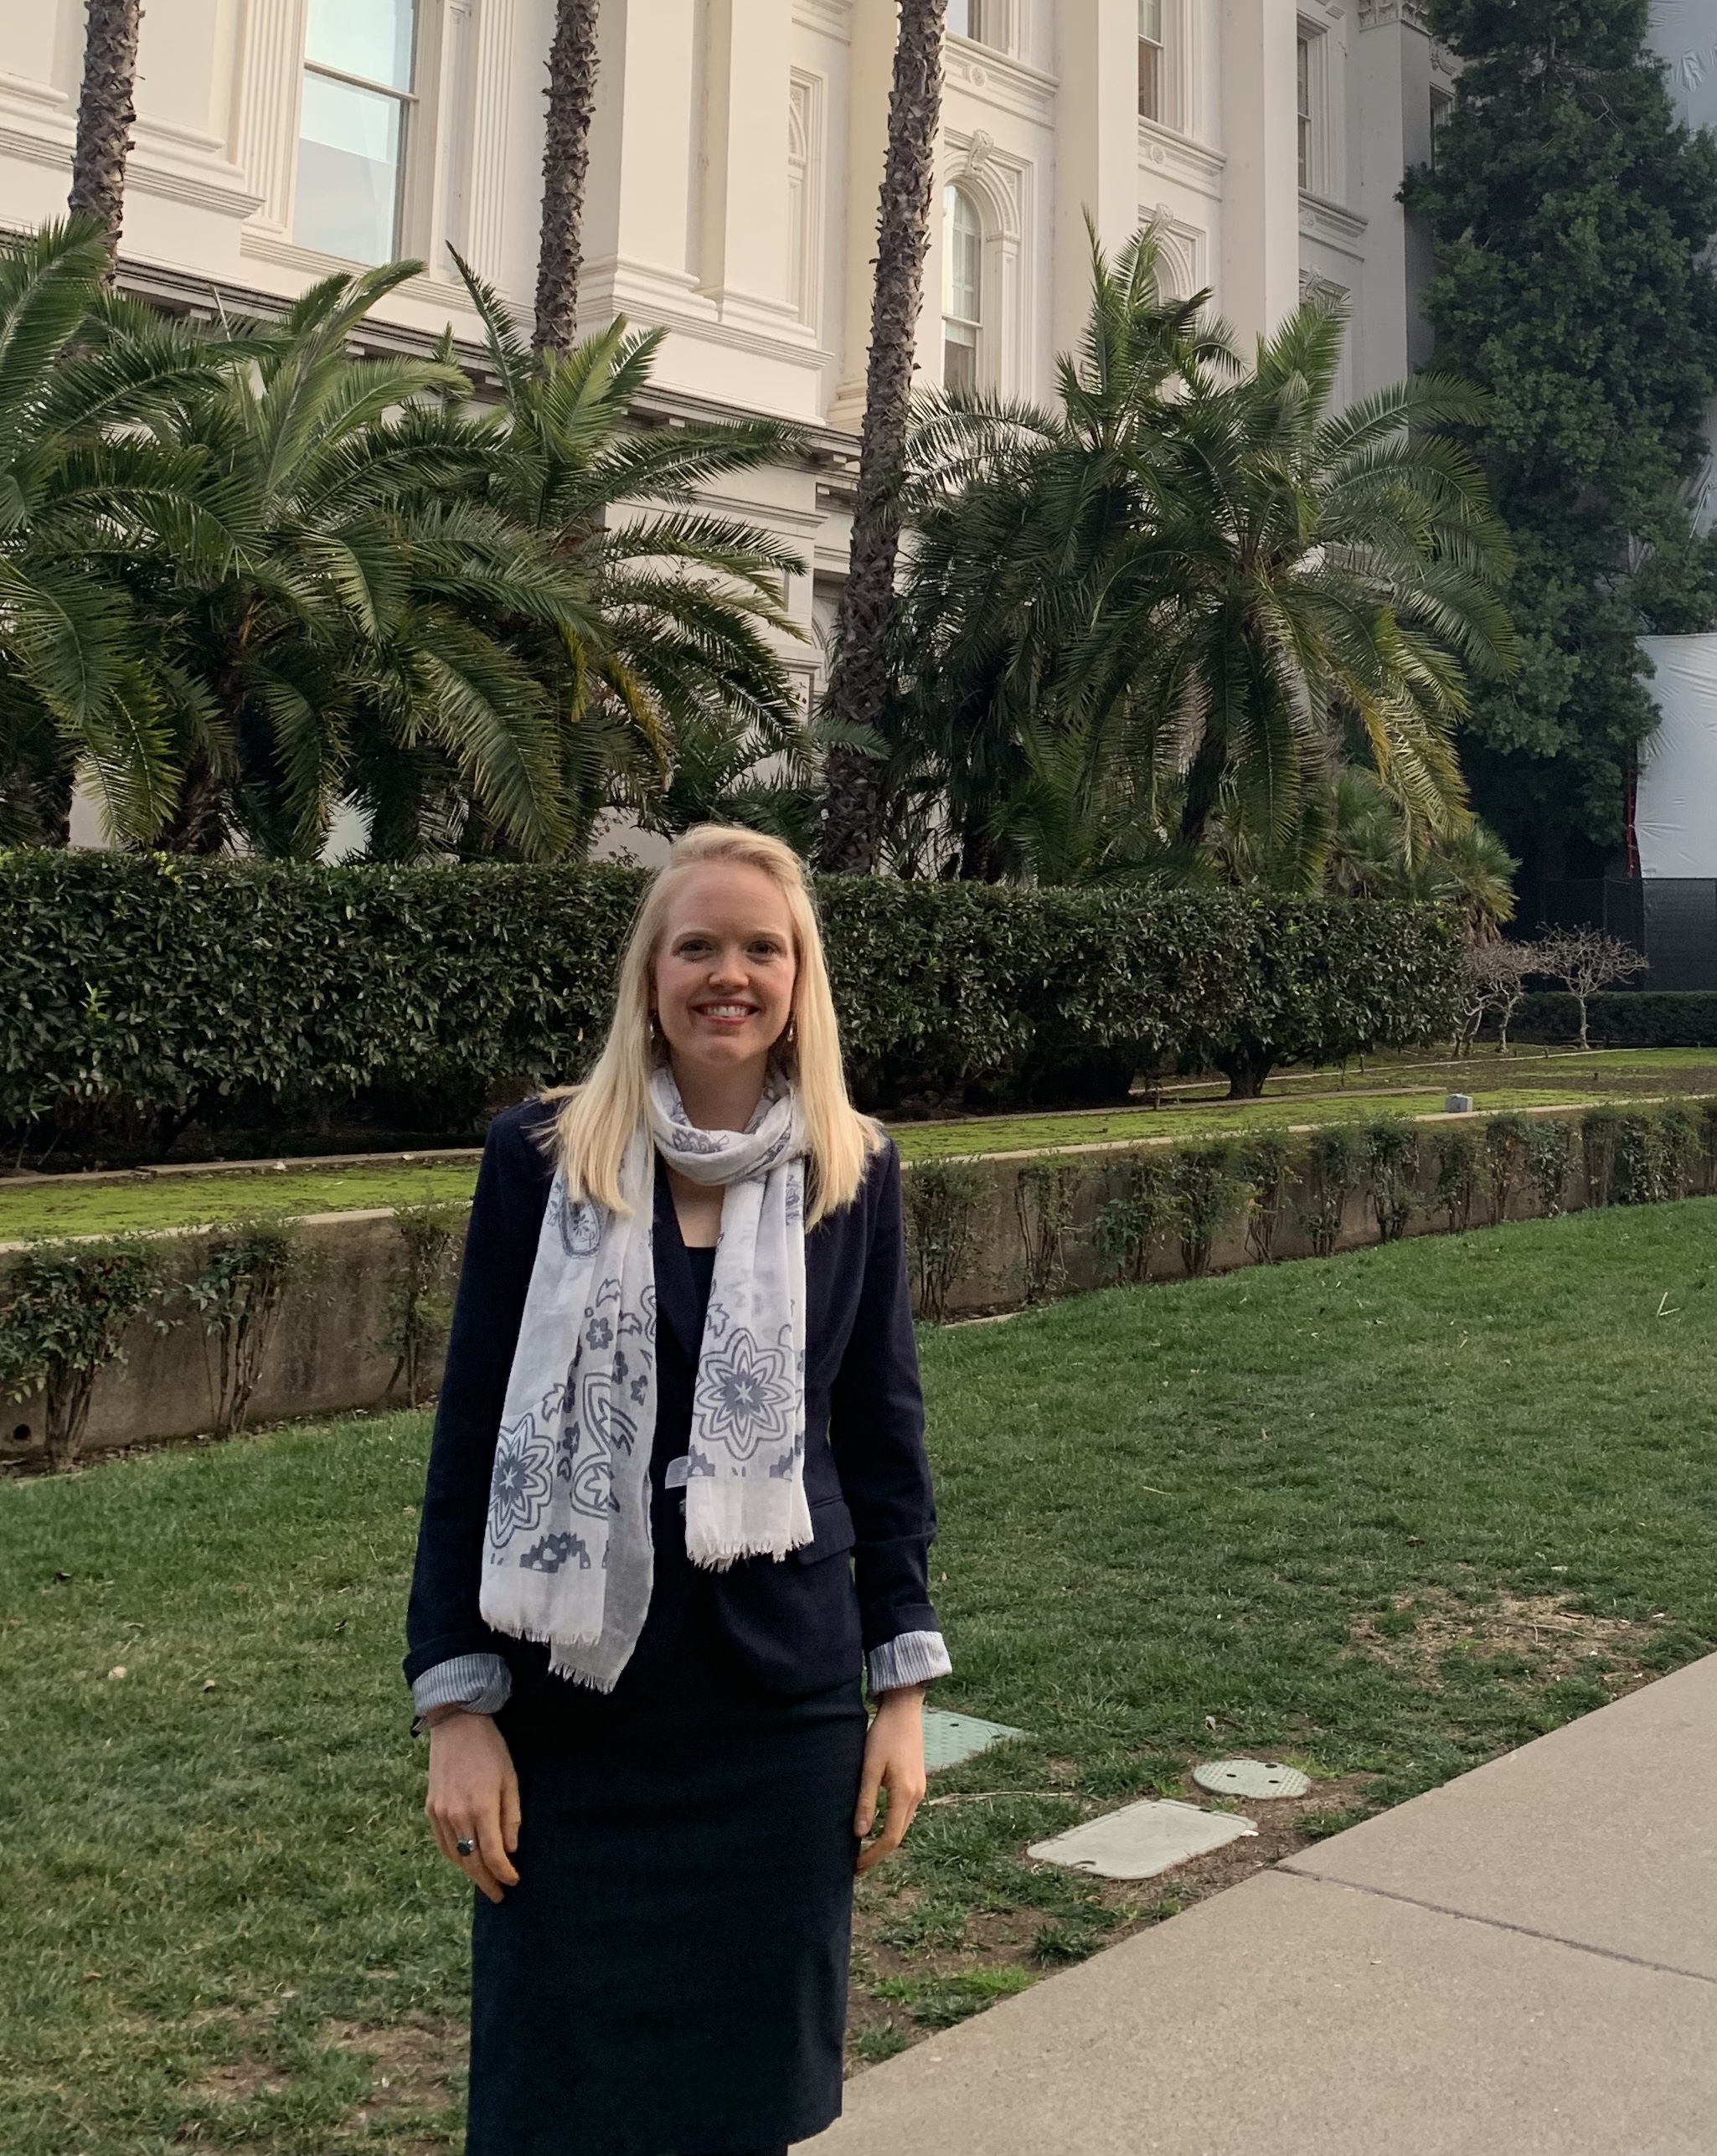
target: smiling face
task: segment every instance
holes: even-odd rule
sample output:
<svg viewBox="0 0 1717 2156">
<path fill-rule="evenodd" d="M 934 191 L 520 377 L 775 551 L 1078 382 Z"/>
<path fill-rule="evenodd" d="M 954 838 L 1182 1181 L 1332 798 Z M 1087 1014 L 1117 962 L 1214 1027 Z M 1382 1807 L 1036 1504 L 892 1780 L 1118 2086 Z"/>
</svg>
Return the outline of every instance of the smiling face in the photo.
<svg viewBox="0 0 1717 2156">
<path fill-rule="evenodd" d="M 683 877 L 673 894 L 654 969 L 652 1008 L 678 1070 L 683 1063 L 712 1072 L 734 1073 L 752 1065 L 761 1076 L 768 1055 L 791 1018 L 797 964 L 791 920 L 784 895 L 772 879 L 756 868 L 725 861 L 693 869 Z"/>
</svg>

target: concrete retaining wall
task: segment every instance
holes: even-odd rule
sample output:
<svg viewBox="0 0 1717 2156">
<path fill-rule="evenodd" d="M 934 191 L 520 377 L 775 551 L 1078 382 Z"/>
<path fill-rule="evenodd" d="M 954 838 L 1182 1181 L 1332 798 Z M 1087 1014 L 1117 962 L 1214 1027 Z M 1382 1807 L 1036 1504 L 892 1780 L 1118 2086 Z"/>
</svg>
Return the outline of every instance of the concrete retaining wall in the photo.
<svg viewBox="0 0 1717 2156">
<path fill-rule="evenodd" d="M 315 1277 L 288 1287 L 250 1411 L 250 1426 L 297 1416 L 405 1405 L 390 1386 L 395 1359 L 379 1344 L 390 1325 L 389 1297 L 404 1254 L 390 1211 L 311 1215 L 300 1225 L 321 1261 Z M 1094 1227 L 1098 1208 L 1121 1188 L 1126 1159 L 1188 1142 L 1167 1140 L 988 1157 L 969 1163 L 982 1184 L 973 1213 L 972 1255 L 946 1299 L 951 1318 L 1017 1310 L 1025 1298 L 1027 1266 L 1019 1198 L 1022 1173 L 1033 1163 L 1051 1161 L 1073 1179 L 1064 1260 L 1053 1292 L 1080 1292 L 1102 1284 Z M 211 1349 L 196 1313 L 178 1297 L 161 1308 L 172 1329 L 140 1320 L 126 1333 L 125 1362 L 110 1366 L 96 1380 L 85 1452 L 208 1432 L 215 1414 Z M 1436 1132 L 1465 1121 L 1482 1127 L 1489 1117 L 1419 1118 L 1421 1162 L 1409 1235 L 1447 1232 L 1446 1214 L 1434 1209 Z M 31 1460 L 42 1451 L 43 1407 L 39 1399 L 0 1408 L 0 1459 Z M 1369 1198 L 1363 1184 L 1348 1196 L 1338 1250 L 1352 1250 L 1379 1240 Z M 209 1230 L 163 1233 L 169 1277 L 182 1282 L 201 1269 Z M 1211 1270 L 1224 1271 L 1256 1262 L 1240 1217 L 1214 1239 Z M 1275 1246 L 1278 1259 L 1310 1255 L 1311 1241 L 1297 1214 L 1297 1186 L 1291 1186 Z M 1168 1234 L 1153 1252 L 1152 1278 L 1174 1279 L 1183 1273 L 1178 1243 Z M 1563 1210 L 1582 1210 L 1588 1197 L 1576 1142 Z M 1531 1218 L 1538 1210 L 1529 1186 L 1513 1192 L 1507 1217 Z M 1528 1111 L 1580 1122 L 1578 1107 Z M 439 1357 L 423 1375 L 431 1391 L 440 1380 Z M 1482 1193 L 1472 1214 L 1475 1226 L 1488 1218 Z M 1302 1143 L 1307 1130 L 1288 1134 Z"/>
</svg>

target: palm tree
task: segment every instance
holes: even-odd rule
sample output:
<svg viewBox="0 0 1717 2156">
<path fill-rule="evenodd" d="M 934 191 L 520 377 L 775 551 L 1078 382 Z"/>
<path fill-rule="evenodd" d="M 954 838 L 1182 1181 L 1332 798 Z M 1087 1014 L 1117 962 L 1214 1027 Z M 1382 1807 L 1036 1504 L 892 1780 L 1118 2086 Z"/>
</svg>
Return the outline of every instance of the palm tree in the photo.
<svg viewBox="0 0 1717 2156">
<path fill-rule="evenodd" d="M 550 48 L 534 346 L 565 357 L 576 342 L 583 199 L 589 163 L 589 141 L 597 68 L 597 0 L 557 0 L 555 34 Z"/>
<path fill-rule="evenodd" d="M 470 385 L 450 358 L 353 360 L 348 341 L 369 307 L 420 266 L 407 262 L 322 281 L 276 322 L 250 327 L 223 348 L 215 376 L 177 414 L 173 435 L 200 459 L 202 500 L 219 514 L 220 544 L 156 557 L 131 579 L 136 605 L 149 626 L 158 675 L 178 684 L 185 781 L 162 839 L 177 851 L 216 852 L 237 836 L 268 855 L 314 855 L 348 786 L 354 743 L 378 740 L 446 759 L 511 841 L 534 855 L 557 851 L 565 837 L 554 717 L 546 690 L 484 615 L 500 606 L 571 623 L 577 596 L 518 529 L 478 501 L 487 439 L 460 414 Z"/>
<path fill-rule="evenodd" d="M 208 350 L 196 337 L 102 291 L 108 237 L 90 219 L 80 218 L 0 243 L 0 843 L 64 843 L 75 774 L 82 771 L 114 835 L 147 840 L 158 828 L 178 784 L 170 691 L 151 665 L 147 630 L 131 601 L 127 581 L 140 563 L 219 546 L 219 524 L 199 502 L 198 459 L 149 431 L 170 417 L 210 373 Z"/>
<path fill-rule="evenodd" d="M 1343 319 L 1329 301 L 1307 302 L 1244 369 L 1224 326 L 1157 291 L 1154 243 L 1142 233 L 1110 265 L 1094 246 L 1094 305 L 1078 358 L 1060 363 L 1059 409 L 1010 408 L 979 397 L 929 399 L 915 433 L 911 508 L 919 529 L 903 611 L 911 667 L 894 728 L 936 743 L 949 778 L 949 814 L 969 860 L 989 846 L 988 873 L 1008 873 L 1003 806 L 1025 775 L 1025 727 L 1103 740 L 1111 766 L 1126 773 L 1127 811 L 1147 832 L 1172 824 L 1183 872 L 1219 824 L 1228 847 L 1242 842 L 1254 872 L 1279 887 L 1315 887 L 1323 870 L 1330 786 L 1351 743 L 1399 807 L 1409 857 L 1462 828 L 1467 814 L 1452 736 L 1466 708 L 1465 672 L 1509 668 L 1512 634 L 1495 596 L 1508 553 L 1470 459 L 1436 429 L 1470 418 L 1475 392 L 1423 376 L 1330 416 Z"/>
<path fill-rule="evenodd" d="M 823 714 L 836 726 L 875 728 L 881 721 L 889 684 L 889 647 L 913 359 L 920 307 L 940 108 L 945 0 L 900 0 L 879 231 L 866 388 L 848 572 L 835 624 L 833 668 L 823 700 Z M 826 869 L 860 872 L 874 865 L 878 839 L 879 776 L 874 761 L 851 743 L 830 750 L 826 767 L 827 801 L 819 857 Z"/>
<path fill-rule="evenodd" d="M 142 10 L 141 0 L 86 0 L 85 50 L 77 120 L 69 209 L 71 214 L 95 218 L 106 236 L 106 277 L 112 281 L 121 230 L 126 167 L 136 117 L 134 94 Z"/>
<path fill-rule="evenodd" d="M 798 446 L 793 431 L 767 420 L 683 427 L 639 427 L 631 417 L 647 387 L 663 333 L 634 333 L 620 320 L 562 356 L 526 349 L 498 294 L 461 264 L 505 400 L 499 410 L 465 417 L 481 476 L 475 504 L 535 548 L 562 598 L 557 611 L 494 601 L 484 619 L 542 687 L 554 713 L 566 845 L 580 850 L 603 811 L 621 805 L 655 828 L 676 828 L 691 800 L 753 804 L 751 820 L 775 815 L 771 787 L 755 770 L 766 759 L 781 760 L 786 792 L 803 787 L 807 735 L 776 642 L 798 634 L 782 607 L 781 578 L 801 565 L 753 525 L 704 508 L 698 497 L 713 482 L 791 457 Z"/>
</svg>

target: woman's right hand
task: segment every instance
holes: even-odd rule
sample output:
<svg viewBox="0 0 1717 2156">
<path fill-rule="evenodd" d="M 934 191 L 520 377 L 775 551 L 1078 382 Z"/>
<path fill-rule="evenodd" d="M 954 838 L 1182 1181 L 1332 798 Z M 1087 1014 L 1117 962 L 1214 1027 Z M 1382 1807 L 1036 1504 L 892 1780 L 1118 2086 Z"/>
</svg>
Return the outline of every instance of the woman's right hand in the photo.
<svg viewBox="0 0 1717 2156">
<path fill-rule="evenodd" d="M 452 1709 L 434 1716 L 430 1724 L 430 1767 L 425 1809 L 440 1853 L 463 1870 L 492 1903 L 501 1901 L 503 1888 L 518 1884 L 518 1875 L 510 1859 L 517 1848 L 521 1814 L 518 1779 L 508 1746 L 492 1717 Z M 461 1855 L 456 1844 L 463 1839 L 475 1845 L 470 1856 Z"/>
</svg>

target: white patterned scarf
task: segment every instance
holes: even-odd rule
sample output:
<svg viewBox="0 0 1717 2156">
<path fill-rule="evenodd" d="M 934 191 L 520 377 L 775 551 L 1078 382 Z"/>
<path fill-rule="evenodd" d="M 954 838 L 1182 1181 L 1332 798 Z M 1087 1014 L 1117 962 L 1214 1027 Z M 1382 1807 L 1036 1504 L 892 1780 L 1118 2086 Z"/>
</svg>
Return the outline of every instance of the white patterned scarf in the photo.
<svg viewBox="0 0 1717 2156">
<path fill-rule="evenodd" d="M 549 1643 L 552 1671 L 606 1693 L 631 1657 L 647 1612 L 653 1577 L 649 1473 L 657 1412 L 656 1305 L 652 1246 L 654 1153 L 693 1181 L 726 1186 L 684 1465 L 687 1550 L 694 1565 L 719 1571 L 746 1556 L 784 1555 L 812 1539 L 803 1484 L 805 1319 L 804 1136 L 797 1091 L 773 1074 L 745 1133 L 692 1127 L 670 1073 L 659 1068 L 652 1080 L 648 1122 L 629 1144 L 621 1174 L 629 1215 L 569 1199 L 563 1171 L 554 1173 L 506 1394 L 492 1473 L 481 1605 L 485 1621 L 505 1634 Z"/>
</svg>

